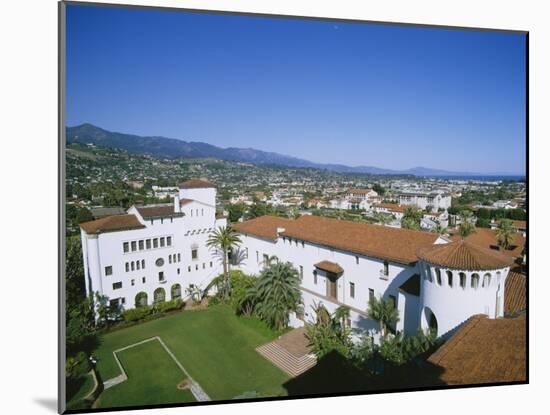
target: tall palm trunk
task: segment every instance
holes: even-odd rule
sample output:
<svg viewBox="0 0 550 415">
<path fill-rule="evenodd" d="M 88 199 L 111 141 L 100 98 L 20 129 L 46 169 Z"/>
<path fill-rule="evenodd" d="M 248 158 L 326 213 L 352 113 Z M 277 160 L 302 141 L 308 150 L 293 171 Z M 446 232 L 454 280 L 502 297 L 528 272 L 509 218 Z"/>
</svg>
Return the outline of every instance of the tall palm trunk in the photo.
<svg viewBox="0 0 550 415">
<path fill-rule="evenodd" d="M 227 255 L 227 251 L 225 248 L 223 251 L 223 262 L 224 282 L 224 300 L 227 301 L 229 297 L 229 279 L 228 268 Z"/>
</svg>

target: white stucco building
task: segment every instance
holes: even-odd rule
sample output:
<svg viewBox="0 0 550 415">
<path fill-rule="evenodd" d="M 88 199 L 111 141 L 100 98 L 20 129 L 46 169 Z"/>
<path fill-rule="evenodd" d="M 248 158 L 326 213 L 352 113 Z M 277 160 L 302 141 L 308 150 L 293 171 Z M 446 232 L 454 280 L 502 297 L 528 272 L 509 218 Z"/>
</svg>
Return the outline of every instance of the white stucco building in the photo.
<svg viewBox="0 0 550 415">
<path fill-rule="evenodd" d="M 141 303 L 151 304 L 155 300 L 168 300 L 183 297 L 186 289 L 191 283 L 203 287 L 221 272 L 220 258 L 205 245 L 209 235 L 215 228 L 226 225 L 226 218 L 216 219 L 216 188 L 205 180 L 191 180 L 180 184 L 172 204 L 139 207 L 133 205 L 125 215 L 110 216 L 81 224 L 81 235 L 87 293 L 97 292 L 110 298 L 111 304 L 120 304 L 127 308 L 133 308 L 136 304 L 136 297 L 140 293 Z"/>
<path fill-rule="evenodd" d="M 413 205 L 418 207 L 423 210 L 430 205 L 432 211 L 436 211 L 440 209 L 447 210 L 451 205 L 451 198 L 450 194 L 441 192 L 421 193 L 423 192 L 404 192 L 399 194 L 399 205 Z"/>
<path fill-rule="evenodd" d="M 493 318 L 503 316 L 504 284 L 512 259 L 500 253 L 462 241 L 453 242 L 434 233 L 392 228 L 307 215 L 294 220 L 277 217 L 265 216 L 234 225 L 235 230 L 241 234 L 244 261 L 238 266 L 245 272 L 251 274 L 260 273 L 267 258 L 275 255 L 279 260 L 291 262 L 300 273 L 304 312 L 303 321 L 314 321 L 313 305 L 321 303 L 332 313 L 339 305 L 347 305 L 351 310 L 350 326 L 355 329 L 377 331 L 378 323 L 368 318 L 368 302 L 371 297 L 381 297 L 392 300 L 400 314 L 395 329 L 413 335 L 420 328 L 432 327 L 441 336 L 446 335 L 472 315 L 481 313 Z M 300 321 L 294 318 L 293 324 L 299 325 Z"/>
</svg>

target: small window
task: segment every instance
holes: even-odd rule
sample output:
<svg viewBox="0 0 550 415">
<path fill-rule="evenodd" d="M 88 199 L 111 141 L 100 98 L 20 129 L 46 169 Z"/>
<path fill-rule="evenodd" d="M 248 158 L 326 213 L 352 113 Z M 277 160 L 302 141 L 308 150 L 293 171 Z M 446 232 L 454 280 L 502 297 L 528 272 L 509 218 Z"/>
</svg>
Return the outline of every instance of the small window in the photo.
<svg viewBox="0 0 550 415">
<path fill-rule="evenodd" d="M 129 252 L 129 242 L 124 242 L 123 245 L 123 252 L 125 253 Z"/>
<path fill-rule="evenodd" d="M 263 254 L 263 260 L 264 264 L 267 264 L 269 260 L 269 256 L 267 254 Z"/>
<path fill-rule="evenodd" d="M 169 236 L 166 238 L 166 242 L 167 246 L 171 246 L 172 244 L 172 238 L 173 237 Z"/>
<path fill-rule="evenodd" d="M 177 268 L 177 273 L 179 276 L 180 272 L 180 268 Z"/>
<path fill-rule="evenodd" d="M 460 287 L 464 289 L 466 286 L 466 274 L 462 272 L 460 273 L 459 274 L 459 281 Z"/>
<path fill-rule="evenodd" d="M 478 288 L 479 284 L 479 276 L 477 273 L 473 273 L 471 277 L 471 288 L 476 289 Z"/>
<path fill-rule="evenodd" d="M 141 266 L 140 267 L 141 263 L 139 260 L 136 262 L 136 269 L 139 270 L 140 270 Z"/>
<path fill-rule="evenodd" d="M 136 241 L 132 241 L 131 244 L 131 251 L 133 252 L 137 250 L 137 245 Z"/>
<path fill-rule="evenodd" d="M 173 263 L 172 262 L 172 255 L 170 255 L 168 256 L 169 260 L 169 264 Z"/>
<path fill-rule="evenodd" d="M 318 281 L 318 275 L 317 270 L 314 270 L 313 273 L 314 280 L 314 284 L 317 285 Z"/>
<path fill-rule="evenodd" d="M 375 301 L 374 300 L 375 296 L 374 291 L 374 289 L 369 288 L 369 302 Z"/>
<path fill-rule="evenodd" d="M 486 273 L 483 278 L 483 287 L 489 287 L 491 282 L 491 275 L 490 273 Z"/>
<path fill-rule="evenodd" d="M 383 268 L 383 272 L 384 276 L 388 276 L 389 274 L 389 265 L 388 261 L 384 261 Z"/>
<path fill-rule="evenodd" d="M 164 247 L 165 245 L 165 239 L 166 238 L 162 237 L 160 239 L 160 247 Z"/>
<path fill-rule="evenodd" d="M 352 282 L 349 283 L 350 287 L 350 296 L 351 298 L 355 298 L 355 284 Z"/>
<path fill-rule="evenodd" d="M 188 272 L 191 272 L 191 266 L 188 266 Z"/>
<path fill-rule="evenodd" d="M 144 250 L 144 240 L 139 240 L 138 244 L 140 252 L 142 250 Z"/>
<path fill-rule="evenodd" d="M 201 209 L 201 216 L 204 216 L 204 209 Z"/>
<path fill-rule="evenodd" d="M 105 275 L 107 276 L 112 275 L 112 266 L 106 266 L 105 269 Z"/>
<path fill-rule="evenodd" d="M 130 266 L 129 262 L 126 262 L 125 265 L 125 271 L 128 272 L 129 272 L 130 268 Z"/>
<path fill-rule="evenodd" d="M 145 260 L 143 259 L 142 258 L 141 263 L 142 269 L 145 269 Z"/>
<path fill-rule="evenodd" d="M 260 252 L 256 251 L 256 258 L 258 264 L 259 262 L 259 253 Z"/>
<path fill-rule="evenodd" d="M 447 278 L 447 282 L 449 287 L 453 287 L 453 275 L 451 271 L 446 271 Z"/>
<path fill-rule="evenodd" d="M 210 268 L 214 267 L 213 266 L 213 262 L 211 260 L 210 262 Z"/>
<path fill-rule="evenodd" d="M 121 289 L 122 287 L 122 282 L 117 282 L 112 284 L 113 290 Z"/>
<path fill-rule="evenodd" d="M 303 266 L 301 265 L 300 264 L 299 269 L 300 280 L 303 280 Z"/>
<path fill-rule="evenodd" d="M 164 264 L 164 259 L 162 258 L 157 258 L 155 262 L 155 265 L 159 267 L 163 266 Z"/>
<path fill-rule="evenodd" d="M 121 303 L 124 304 L 125 304 L 125 297 L 122 297 L 121 299 Z"/>
<path fill-rule="evenodd" d="M 359 257 L 357 256 L 355 256 L 356 264 L 359 264 Z"/>
<path fill-rule="evenodd" d="M 441 270 L 438 268 L 435 269 L 436 274 L 436 278 L 437 284 L 441 286 L 442 285 Z"/>
<path fill-rule="evenodd" d="M 151 249 L 151 239 L 147 239 L 146 242 L 146 249 Z"/>
<path fill-rule="evenodd" d="M 305 242 L 303 241 L 300 243 L 302 244 L 302 248 L 305 248 Z"/>
<path fill-rule="evenodd" d="M 146 277 L 142 277 L 142 283 L 146 283 Z"/>
<path fill-rule="evenodd" d="M 198 259 L 198 248 L 193 248 L 191 253 L 192 255 L 192 260 L 194 260 Z"/>
<path fill-rule="evenodd" d="M 134 286 L 135 285 L 135 281 L 133 278 L 131 281 L 131 286 Z"/>
<path fill-rule="evenodd" d="M 165 280 L 164 275 L 164 271 L 163 273 L 162 271 L 158 273 L 159 282 L 163 282 Z"/>
<path fill-rule="evenodd" d="M 135 264 L 133 260 L 131 263 L 131 271 L 134 271 L 135 269 Z"/>
<path fill-rule="evenodd" d="M 153 241 L 153 248 L 158 248 L 158 238 L 154 238 Z"/>
<path fill-rule="evenodd" d="M 181 262 L 181 255 L 179 252 L 177 255 L 178 260 L 176 261 Z"/>
<path fill-rule="evenodd" d="M 206 269 L 206 263 L 203 263 L 202 266 L 203 269 Z"/>
</svg>

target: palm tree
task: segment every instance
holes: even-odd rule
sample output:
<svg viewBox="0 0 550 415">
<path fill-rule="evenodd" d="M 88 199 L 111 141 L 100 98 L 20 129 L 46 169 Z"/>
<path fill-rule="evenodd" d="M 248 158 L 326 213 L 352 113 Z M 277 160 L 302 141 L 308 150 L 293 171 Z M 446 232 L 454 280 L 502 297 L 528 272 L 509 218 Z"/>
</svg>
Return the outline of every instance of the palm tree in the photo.
<svg viewBox="0 0 550 415">
<path fill-rule="evenodd" d="M 335 310 L 334 315 L 334 319 L 339 322 L 342 328 L 346 327 L 346 320 L 350 318 L 350 311 L 351 311 L 349 307 L 345 305 L 341 305 Z"/>
<path fill-rule="evenodd" d="M 423 216 L 423 212 L 415 206 L 410 206 L 405 208 L 403 216 L 401 220 L 401 227 L 407 229 L 412 229 L 419 230 L 421 229 L 420 224 Z"/>
<path fill-rule="evenodd" d="M 300 283 L 299 272 L 289 263 L 275 262 L 264 268 L 261 272 L 258 278 L 257 288 L 257 301 L 256 310 L 259 316 L 273 328 L 279 330 L 285 328 L 288 324 L 290 312 L 294 312 L 299 311 L 301 302 Z"/>
<path fill-rule="evenodd" d="M 508 219 L 503 219 L 499 221 L 498 227 L 496 233 L 497 242 L 500 247 L 507 249 L 511 246 L 513 242 L 515 237 L 515 233 L 512 225 L 512 221 Z"/>
<path fill-rule="evenodd" d="M 397 309 L 393 303 L 390 299 L 384 299 L 381 297 L 377 300 L 374 296 L 369 302 L 368 312 L 368 316 L 372 319 L 378 321 L 380 325 L 380 329 L 383 338 L 386 338 L 388 329 L 387 328 L 392 324 L 396 323 L 399 319 L 399 314 Z"/>
<path fill-rule="evenodd" d="M 437 234 L 442 235 L 446 233 L 447 232 L 447 228 L 442 225 L 440 224 L 442 223 L 437 223 L 434 229 L 433 230 L 434 233 L 439 233 Z"/>
<path fill-rule="evenodd" d="M 242 242 L 238 234 L 229 226 L 221 227 L 221 226 L 210 234 L 206 244 L 210 248 L 214 248 L 221 257 L 222 257 L 224 281 L 223 288 L 223 296 L 226 301 L 229 297 L 230 291 L 230 282 L 228 270 L 228 254 L 231 250 L 233 248 L 241 244 Z"/>
<path fill-rule="evenodd" d="M 466 237 L 475 232 L 475 228 L 473 224 L 467 220 L 463 220 L 458 227 L 458 232 L 462 239 L 466 238 Z"/>
</svg>

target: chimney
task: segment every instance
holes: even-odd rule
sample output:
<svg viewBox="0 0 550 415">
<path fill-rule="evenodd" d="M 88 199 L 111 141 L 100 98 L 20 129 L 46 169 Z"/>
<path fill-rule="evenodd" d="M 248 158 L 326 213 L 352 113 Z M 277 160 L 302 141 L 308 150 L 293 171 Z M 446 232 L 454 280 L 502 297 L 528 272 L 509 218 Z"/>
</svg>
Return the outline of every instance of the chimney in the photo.
<svg viewBox="0 0 550 415">
<path fill-rule="evenodd" d="M 181 212 L 180 203 L 179 195 L 177 192 L 174 196 L 174 212 L 177 213 Z"/>
</svg>

